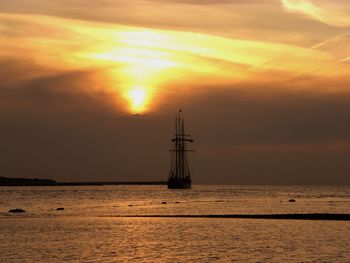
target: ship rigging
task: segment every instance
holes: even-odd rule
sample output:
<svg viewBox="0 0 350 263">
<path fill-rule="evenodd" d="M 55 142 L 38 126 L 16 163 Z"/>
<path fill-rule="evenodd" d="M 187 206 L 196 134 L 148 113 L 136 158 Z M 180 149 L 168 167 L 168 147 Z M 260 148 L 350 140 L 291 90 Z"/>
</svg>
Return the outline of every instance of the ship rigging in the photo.
<svg viewBox="0 0 350 263">
<path fill-rule="evenodd" d="M 187 152 L 195 150 L 187 150 L 187 144 L 188 142 L 192 143 L 193 141 L 189 134 L 185 134 L 184 120 L 181 116 L 181 109 L 178 114 L 175 118 L 175 135 L 171 141 L 173 146 L 171 150 L 170 150 L 172 154 L 170 171 L 167 184 L 169 189 L 187 189 L 191 188 L 191 179 L 188 161 L 187 156 Z"/>
</svg>

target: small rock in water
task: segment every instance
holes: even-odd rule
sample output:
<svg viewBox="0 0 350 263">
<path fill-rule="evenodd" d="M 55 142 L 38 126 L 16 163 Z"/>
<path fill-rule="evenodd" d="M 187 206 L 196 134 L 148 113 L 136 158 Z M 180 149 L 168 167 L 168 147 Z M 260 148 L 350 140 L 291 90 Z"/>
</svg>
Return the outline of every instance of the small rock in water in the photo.
<svg viewBox="0 0 350 263">
<path fill-rule="evenodd" d="M 55 209 L 59 211 L 60 210 L 64 210 L 64 208 L 62 207 L 58 207 L 60 208 Z"/>
<path fill-rule="evenodd" d="M 161 202 L 161 204 L 167 204 L 167 202 L 163 202 L 165 201 Z"/>
<path fill-rule="evenodd" d="M 288 202 L 296 202 L 296 200 L 294 199 L 289 199 Z"/>
<path fill-rule="evenodd" d="M 25 210 L 16 208 L 17 209 L 12 209 L 7 212 L 11 213 L 22 213 L 27 212 Z"/>
</svg>

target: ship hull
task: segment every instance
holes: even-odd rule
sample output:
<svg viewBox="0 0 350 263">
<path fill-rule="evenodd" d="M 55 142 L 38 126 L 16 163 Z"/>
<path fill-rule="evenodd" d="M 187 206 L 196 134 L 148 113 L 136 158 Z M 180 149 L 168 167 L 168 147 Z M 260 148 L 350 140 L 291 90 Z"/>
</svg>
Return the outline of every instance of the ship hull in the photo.
<svg viewBox="0 0 350 263">
<path fill-rule="evenodd" d="M 191 189 L 191 180 L 189 179 L 180 179 L 170 178 L 167 183 L 168 187 L 168 189 Z"/>
</svg>

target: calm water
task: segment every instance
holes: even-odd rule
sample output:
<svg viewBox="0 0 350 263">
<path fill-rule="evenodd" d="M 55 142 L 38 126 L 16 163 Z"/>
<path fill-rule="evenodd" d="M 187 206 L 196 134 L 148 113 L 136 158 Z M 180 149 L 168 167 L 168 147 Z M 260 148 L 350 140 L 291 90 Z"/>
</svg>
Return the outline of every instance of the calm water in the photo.
<svg viewBox="0 0 350 263">
<path fill-rule="evenodd" d="M 123 215 L 230 214 L 307 213 L 350 213 L 350 187 L 292 187 L 260 186 L 196 186 L 191 190 L 168 190 L 163 186 L 119 186 L 67 187 L 0 187 L 0 262 L 54 262 L 69 261 L 102 262 L 136 261 L 141 262 L 212 262 L 350 262 L 350 222 L 340 221 L 274 220 L 240 219 L 186 218 L 135 218 L 117 217 Z M 13 208 L 22 208 L 28 212 L 20 215 L 10 215 L 7 211 Z M 297 199 L 295 203 L 287 202 L 291 198 Z M 55 211 L 59 207 L 64 207 L 65 211 Z"/>
</svg>

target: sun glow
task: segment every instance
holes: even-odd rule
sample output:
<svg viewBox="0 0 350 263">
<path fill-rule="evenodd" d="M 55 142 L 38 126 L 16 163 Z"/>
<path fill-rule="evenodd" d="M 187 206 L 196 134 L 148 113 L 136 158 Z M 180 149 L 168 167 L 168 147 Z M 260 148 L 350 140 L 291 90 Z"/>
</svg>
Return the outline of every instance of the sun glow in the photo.
<svg viewBox="0 0 350 263">
<path fill-rule="evenodd" d="M 334 52 L 335 48 L 317 44 L 310 48 L 289 44 L 227 37 L 196 32 L 115 25 L 82 21 L 35 15 L 12 15 L 0 14 L 0 21 L 11 21 L 2 25 L 18 23 L 25 25 L 30 24 L 33 32 L 44 28 L 41 34 L 29 37 L 25 35 L 21 41 L 13 41 L 8 33 L 0 42 L 0 55 L 10 53 L 16 56 L 18 52 L 51 70 L 79 72 L 92 72 L 96 73 L 90 83 L 82 83 L 81 87 L 84 92 L 92 93 L 102 91 L 108 93 L 117 106 L 122 105 L 124 111 L 136 114 L 152 111 L 162 103 L 163 95 L 177 92 L 178 87 L 188 92 L 201 86 L 221 87 L 233 87 L 237 84 L 253 83 L 265 80 L 269 82 L 289 81 L 296 76 L 339 78 L 349 74 L 349 56 L 344 48 L 348 42 L 346 38 L 336 38 L 341 47 Z M 285 7 L 295 11 L 297 7 L 309 10 L 317 14 L 318 9 L 313 9 L 310 5 L 287 5 L 293 3 L 310 3 L 306 1 L 284 1 Z M 53 27 L 60 34 L 50 34 Z"/>
<path fill-rule="evenodd" d="M 111 71 L 115 77 L 115 81 L 119 84 L 117 88 L 122 90 L 123 96 L 128 104 L 128 109 L 131 113 L 136 114 L 143 113 L 149 110 L 151 102 L 155 89 L 159 89 L 162 83 L 164 83 L 168 75 L 169 71 L 179 66 L 179 62 L 172 53 L 165 49 L 154 48 L 159 45 L 159 41 L 164 41 L 163 35 L 141 30 L 142 31 L 122 31 L 115 35 L 111 42 L 107 45 L 101 46 L 99 50 L 94 51 L 87 54 L 90 59 L 104 63 L 108 63 L 112 65 L 115 63 L 116 69 Z M 165 47 L 168 43 L 163 43 Z"/>
<path fill-rule="evenodd" d="M 177 82 L 190 79 L 196 81 L 196 76 L 207 84 L 211 81 L 210 76 L 214 77 L 216 83 L 240 81 L 254 77 L 255 73 L 262 69 L 267 70 L 275 70 L 294 71 L 293 68 L 307 70 L 315 64 L 304 61 L 302 66 L 299 59 L 289 59 L 288 62 L 278 63 L 287 50 L 295 49 L 296 56 L 304 57 L 316 55 L 322 59 L 325 55 L 315 50 L 311 51 L 286 45 L 229 39 L 202 34 L 178 32 L 169 32 L 162 30 L 144 30 L 128 28 L 113 32 L 110 40 L 94 46 L 93 50 L 86 50 L 83 56 L 94 61 L 115 69 L 111 70 L 111 75 L 114 76 L 116 85 L 113 85 L 123 96 L 127 104 L 128 111 L 134 114 L 139 114 L 149 111 L 154 104 L 154 95 L 158 93 L 175 78 Z M 104 39 L 106 32 L 102 32 L 100 37 Z M 237 51 L 232 54 L 231 50 Z"/>
<path fill-rule="evenodd" d="M 133 114 L 137 114 L 142 113 L 146 110 L 148 102 L 149 97 L 145 88 L 141 86 L 137 86 L 126 92 L 125 96 L 129 103 L 130 109 Z"/>
</svg>

